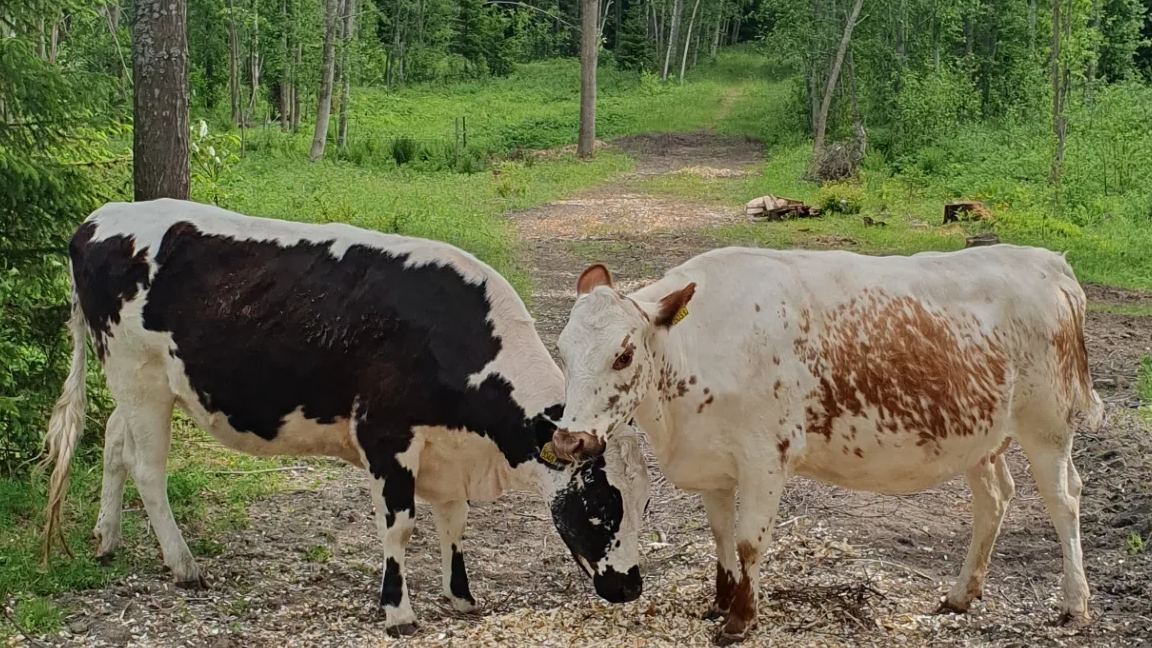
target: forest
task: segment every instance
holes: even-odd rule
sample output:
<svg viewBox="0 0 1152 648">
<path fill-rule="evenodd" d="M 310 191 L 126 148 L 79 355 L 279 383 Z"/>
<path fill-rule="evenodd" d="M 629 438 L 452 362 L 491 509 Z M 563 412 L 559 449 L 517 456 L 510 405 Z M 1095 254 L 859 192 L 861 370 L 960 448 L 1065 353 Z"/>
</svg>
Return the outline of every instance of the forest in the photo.
<svg viewBox="0 0 1152 648">
<path fill-rule="evenodd" d="M 67 538 L 77 555 L 44 572 L 38 561 L 45 488 L 39 462 L 46 420 L 69 367 L 67 241 L 85 216 L 104 202 L 177 195 L 251 215 L 312 222 L 344 222 L 365 228 L 447 241 L 470 251 L 508 277 L 533 308 L 550 308 L 534 246 L 549 245 L 524 234 L 518 216 L 602 191 L 698 214 L 721 213 L 701 241 L 779 247 L 842 247 L 876 255 L 960 249 L 973 234 L 1065 252 L 1080 280 L 1115 292 L 1093 308 L 1128 323 L 1099 339 L 1133 346 L 1110 364 L 1103 379 L 1133 404 L 1135 430 L 1152 427 L 1152 350 L 1138 340 L 1152 329 L 1152 0 L 320 0 L 30 0 L 0 5 L 0 550 L 1 638 L 33 636 L 56 642 L 78 605 L 68 593 L 101 588 L 142 566 L 158 572 L 155 555 L 140 551 L 104 568 L 86 555 L 98 492 L 102 428 L 112 403 L 94 362 L 89 364 L 89 420 L 72 489 Z M 189 426 L 168 488 L 178 515 L 201 533 L 197 554 L 222 553 L 212 536 L 246 528 L 250 503 L 300 485 L 285 468 L 299 462 L 236 456 L 213 450 Z M 626 258 L 629 236 L 604 216 L 563 244 L 570 257 L 589 262 L 598 251 Z M 786 197 L 823 210 L 819 219 L 754 224 L 741 216 L 744 203 L 766 195 Z M 699 146 L 709 151 L 680 170 L 648 171 L 667 147 Z M 979 200 L 989 217 L 948 226 L 941 223 L 943 204 Z M 1113 543 L 1147 564 L 1152 517 Z M 148 534 L 145 520 L 127 521 L 126 535 L 140 540 Z M 149 66 L 168 66 L 167 85 L 147 81 Z M 321 461 L 308 469 L 324 476 L 334 469 Z M 720 168 L 746 152 L 739 170 Z M 331 552 L 319 543 L 300 552 Z"/>
</svg>

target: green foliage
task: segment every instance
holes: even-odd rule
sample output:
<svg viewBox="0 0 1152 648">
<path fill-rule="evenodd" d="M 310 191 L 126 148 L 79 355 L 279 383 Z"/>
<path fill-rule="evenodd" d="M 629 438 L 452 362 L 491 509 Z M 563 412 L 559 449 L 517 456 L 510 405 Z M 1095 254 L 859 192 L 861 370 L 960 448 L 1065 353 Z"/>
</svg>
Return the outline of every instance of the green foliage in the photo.
<svg viewBox="0 0 1152 648">
<path fill-rule="evenodd" d="M 891 130 L 895 136 L 887 145 L 877 142 L 878 146 L 891 152 L 895 156 L 919 150 L 935 143 L 941 138 L 952 134 L 958 126 L 968 123 L 978 116 L 980 97 L 977 90 L 966 76 L 945 67 L 940 69 L 923 72 L 909 71 L 905 73 L 901 87 L 894 100 Z"/>
<path fill-rule="evenodd" d="M 644 71 L 654 71 L 656 54 L 654 43 L 647 35 L 647 25 L 642 11 L 645 6 L 639 2 L 633 2 L 624 15 L 616 48 L 614 54 L 618 67 L 623 70 Z"/>
<path fill-rule="evenodd" d="M 100 203 L 116 196 L 116 184 L 101 184 L 108 152 L 108 134 L 119 132 L 106 109 L 104 118 L 94 117 L 100 101 L 106 98 L 106 80 L 48 63 L 36 55 L 36 45 L 26 36 L 44 15 L 60 9 L 55 3 L 39 3 L 10 15 L 10 22 L 20 29 L 15 36 L 0 39 L 0 90 L 5 118 L 0 124 L 0 261 L 0 431 L 0 473 L 11 473 L 26 468 L 40 446 L 45 417 L 66 370 L 70 354 L 62 325 L 68 314 L 68 290 L 64 275 L 67 241 L 75 226 Z M 91 169 L 86 164 L 94 162 L 101 164 Z"/>
<path fill-rule="evenodd" d="M 1147 404 L 1152 405 L 1152 355 L 1146 354 L 1141 358 L 1138 370 L 1137 383 L 1136 387 L 1139 398 Z"/>
<path fill-rule="evenodd" d="M 860 212 L 863 206 L 865 198 L 864 188 L 857 184 L 844 182 L 830 182 L 823 185 L 818 193 L 817 202 L 818 206 L 824 211 L 846 214 L 855 214 Z"/>
<path fill-rule="evenodd" d="M 1139 533 L 1133 532 L 1126 538 L 1126 547 L 1129 554 L 1134 555 L 1138 555 L 1144 552 L 1147 548 L 1147 544 Z"/>
<path fill-rule="evenodd" d="M 395 138 L 391 143 L 391 155 L 397 165 L 407 164 L 415 159 L 420 148 L 418 143 L 414 139 L 406 137 Z"/>
<path fill-rule="evenodd" d="M 239 161 L 237 152 L 240 146 L 240 138 L 233 133 L 209 133 L 208 123 L 202 120 L 192 126 L 192 133 L 189 144 L 192 187 L 193 198 L 207 199 L 213 204 L 218 204 L 228 196 L 222 193 L 222 185 L 227 176 Z"/>
<path fill-rule="evenodd" d="M 1103 0 L 1100 4 L 1099 66 L 1100 77 L 1110 81 L 1119 81 L 1131 79 L 1136 75 L 1136 53 L 1143 46 L 1147 45 L 1148 41 L 1142 33 L 1145 26 L 1147 8 L 1141 0 Z"/>
</svg>

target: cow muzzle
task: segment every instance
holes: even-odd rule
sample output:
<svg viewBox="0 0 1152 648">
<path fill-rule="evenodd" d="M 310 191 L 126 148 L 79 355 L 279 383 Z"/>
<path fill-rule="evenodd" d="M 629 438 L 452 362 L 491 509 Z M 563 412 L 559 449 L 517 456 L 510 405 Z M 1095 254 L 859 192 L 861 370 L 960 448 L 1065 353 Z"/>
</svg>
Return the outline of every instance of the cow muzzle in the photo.
<svg viewBox="0 0 1152 648">
<path fill-rule="evenodd" d="M 553 448 L 557 457 L 563 460 L 571 462 L 578 461 L 585 458 L 598 456 L 604 453 L 605 443 L 595 436 L 586 432 L 570 432 L 559 428 L 553 435 Z"/>
</svg>

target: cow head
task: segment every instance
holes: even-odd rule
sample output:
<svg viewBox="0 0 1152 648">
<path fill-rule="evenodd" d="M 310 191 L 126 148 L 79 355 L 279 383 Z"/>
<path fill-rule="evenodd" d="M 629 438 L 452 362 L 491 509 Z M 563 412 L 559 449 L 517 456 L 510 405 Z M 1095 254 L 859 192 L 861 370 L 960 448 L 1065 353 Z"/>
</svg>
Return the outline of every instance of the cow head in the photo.
<svg viewBox="0 0 1152 648">
<path fill-rule="evenodd" d="M 578 297 L 559 339 L 558 345 L 566 380 L 566 408 L 559 427 L 553 438 L 556 455 L 566 460 L 576 460 L 600 455 L 608 444 L 633 416 L 636 409 L 657 383 L 659 376 L 653 352 L 653 343 L 657 335 L 674 325 L 686 314 L 686 307 L 695 292 L 695 283 L 690 283 L 665 295 L 658 302 L 644 303 L 622 295 L 613 288 L 611 277 L 605 266 L 597 264 L 585 269 L 577 284 Z"/>
<path fill-rule="evenodd" d="M 551 441 L 540 449 L 540 461 L 547 466 L 544 495 L 549 505 L 555 527 L 580 568 L 590 577 L 599 596 L 612 603 L 633 601 L 641 595 L 642 583 L 639 568 L 639 532 L 650 495 L 649 477 L 636 434 L 630 430 L 613 439 L 598 456 L 574 462 L 562 460 L 555 455 Z"/>
</svg>

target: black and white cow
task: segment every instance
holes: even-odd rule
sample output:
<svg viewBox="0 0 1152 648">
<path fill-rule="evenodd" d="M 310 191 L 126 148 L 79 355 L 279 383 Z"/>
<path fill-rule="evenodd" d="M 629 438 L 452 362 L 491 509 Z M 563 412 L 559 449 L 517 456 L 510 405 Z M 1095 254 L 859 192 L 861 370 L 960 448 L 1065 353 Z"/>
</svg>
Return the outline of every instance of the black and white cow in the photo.
<svg viewBox="0 0 1152 648">
<path fill-rule="evenodd" d="M 604 459 L 574 465 L 557 462 L 547 446 L 563 408 L 564 382 L 516 292 L 499 274 L 467 253 L 444 243 L 371 232 L 342 224 L 312 225 L 248 217 L 210 206 L 173 200 L 102 206 L 82 224 L 71 240 L 73 355 L 71 369 L 48 429 L 49 461 L 54 461 L 44 555 L 59 524 L 71 457 L 83 427 L 86 336 L 90 333 L 116 405 L 106 429 L 101 510 L 94 530 L 99 557 L 108 557 L 120 546 L 122 491 L 130 469 L 168 566 L 179 584 L 203 585 L 203 577 L 174 520 L 166 492 L 171 414 L 176 405 L 228 448 L 259 455 L 318 455 L 340 458 L 369 472 L 385 558 L 380 596 L 389 633 L 412 633 L 417 626 L 404 579 L 405 547 L 413 530 L 416 496 L 431 502 L 442 549 L 443 591 L 458 611 L 476 607 L 466 579 L 461 543 L 469 501 L 493 500 L 512 488 L 537 492 L 548 502 L 556 528 L 601 597 L 614 602 L 634 600 L 642 592 L 638 563 L 638 529 L 649 494 L 648 475 L 635 437 L 619 439 Z"/>
</svg>

